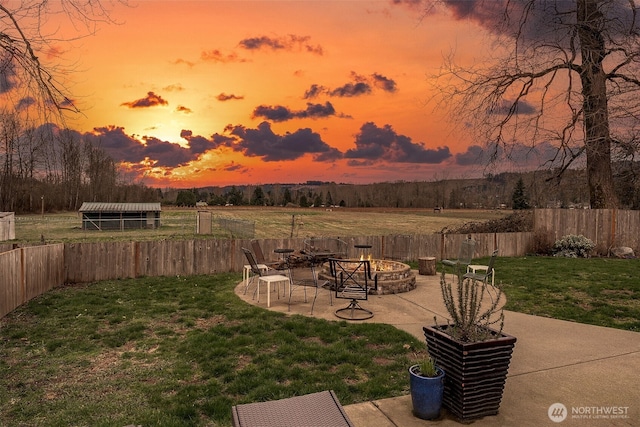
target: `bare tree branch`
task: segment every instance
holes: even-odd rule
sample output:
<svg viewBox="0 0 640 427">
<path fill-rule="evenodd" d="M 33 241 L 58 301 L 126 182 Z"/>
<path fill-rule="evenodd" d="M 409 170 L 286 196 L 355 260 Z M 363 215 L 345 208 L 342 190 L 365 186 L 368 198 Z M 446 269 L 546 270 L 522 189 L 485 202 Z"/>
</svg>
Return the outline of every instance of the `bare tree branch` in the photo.
<svg viewBox="0 0 640 427">
<path fill-rule="evenodd" d="M 611 150 L 618 147 L 613 141 L 620 140 L 624 134 L 638 127 L 637 120 L 640 110 L 637 92 L 640 87 L 640 30 L 635 2 L 631 0 L 529 0 L 518 2 L 499 0 L 488 2 L 465 3 L 464 18 L 474 20 L 488 32 L 496 47 L 485 62 L 469 66 L 456 64 L 452 56 L 445 58 L 443 68 L 432 80 L 439 93 L 437 107 L 447 109 L 454 122 L 464 116 L 464 129 L 471 129 L 477 139 L 483 140 L 489 151 L 489 159 L 499 159 L 500 149 L 509 154 L 509 146 L 523 143 L 534 147 L 543 142 L 556 144 L 558 152 L 542 163 L 548 167 L 558 168 L 560 174 L 586 159 L 592 207 L 616 207 L 617 203 L 611 170 Z M 460 4 L 445 2 L 455 13 Z"/>
<path fill-rule="evenodd" d="M 67 69 L 59 62 L 43 62 L 42 58 L 52 53 L 51 44 L 72 40 L 93 34 L 98 23 L 113 22 L 105 5 L 126 4 L 126 0 L 61 0 L 54 2 L 46 0 L 23 0 L 19 2 L 0 3 L 0 99 L 5 107 L 12 105 L 17 110 L 37 106 L 42 114 L 54 113 L 60 117 L 67 111 L 77 113 L 80 109 L 73 103 L 71 94 L 66 90 L 62 77 L 70 74 L 73 70 Z M 54 17 L 61 16 L 78 31 L 77 37 L 57 38 L 55 33 L 44 33 L 45 25 Z"/>
</svg>

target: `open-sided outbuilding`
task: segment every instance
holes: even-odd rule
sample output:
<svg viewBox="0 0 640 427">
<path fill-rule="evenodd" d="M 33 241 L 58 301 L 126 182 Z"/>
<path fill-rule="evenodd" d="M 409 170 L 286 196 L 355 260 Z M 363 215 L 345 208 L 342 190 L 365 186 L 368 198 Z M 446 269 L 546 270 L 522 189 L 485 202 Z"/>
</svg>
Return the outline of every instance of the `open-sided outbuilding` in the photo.
<svg viewBox="0 0 640 427">
<path fill-rule="evenodd" d="M 84 202 L 79 210 L 82 217 L 82 230 L 114 230 L 137 229 L 154 229 L 160 227 L 160 218 L 161 208 L 160 203 L 116 203 L 94 202 Z"/>
</svg>

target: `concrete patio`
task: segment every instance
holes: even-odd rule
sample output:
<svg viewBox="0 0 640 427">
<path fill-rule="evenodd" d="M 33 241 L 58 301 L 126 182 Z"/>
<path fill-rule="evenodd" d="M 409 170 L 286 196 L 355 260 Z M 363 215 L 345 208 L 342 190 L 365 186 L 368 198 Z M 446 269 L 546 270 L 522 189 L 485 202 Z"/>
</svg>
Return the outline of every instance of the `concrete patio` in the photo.
<svg viewBox="0 0 640 427">
<path fill-rule="evenodd" d="M 504 331 L 517 338 L 499 415 L 473 421 L 473 426 L 636 426 L 640 425 L 640 333 L 587 325 L 506 311 Z M 434 323 L 434 315 L 442 322 L 446 322 L 446 311 L 441 301 L 439 276 L 418 275 L 416 289 L 409 292 L 390 295 L 372 295 L 362 305 L 374 312 L 374 318 L 364 321 L 390 324 L 415 336 L 424 341 L 422 326 Z M 460 422 L 443 409 L 440 419 L 427 421 L 412 416 L 410 395 L 344 406 L 347 413 L 356 427 L 394 427 L 459 426 Z M 330 291 L 320 288 L 312 316 L 310 299 L 305 304 L 302 289 L 294 291 L 290 312 L 330 320 L 338 320 L 333 311 L 346 305 L 346 300 L 334 300 L 330 306 Z M 254 284 L 245 295 L 244 283 L 239 283 L 235 292 L 246 302 L 266 308 L 266 287 L 262 287 L 260 302 L 253 298 Z M 271 310 L 288 313 L 288 297 L 271 297 Z M 549 410 L 551 406 L 559 403 L 564 405 L 566 418 L 550 417 Z"/>
</svg>

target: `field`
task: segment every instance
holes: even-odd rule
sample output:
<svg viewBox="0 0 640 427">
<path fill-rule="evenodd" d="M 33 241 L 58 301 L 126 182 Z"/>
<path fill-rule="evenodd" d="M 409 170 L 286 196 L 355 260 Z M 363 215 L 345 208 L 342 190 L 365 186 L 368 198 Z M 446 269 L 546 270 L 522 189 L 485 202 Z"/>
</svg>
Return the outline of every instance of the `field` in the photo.
<svg viewBox="0 0 640 427">
<path fill-rule="evenodd" d="M 212 234 L 204 235 L 196 234 L 197 209 L 164 208 L 161 214 L 161 228 L 152 230 L 102 231 L 87 231 L 81 229 L 81 217 L 75 212 L 40 215 L 16 216 L 16 242 L 71 242 L 105 240 L 131 240 L 176 239 L 245 237 L 254 238 L 276 238 L 318 236 L 340 237 L 349 236 L 404 234 L 428 234 L 457 227 L 468 222 L 481 222 L 504 217 L 512 212 L 508 210 L 445 210 L 439 213 L 429 209 L 357 208 L 335 208 L 331 209 L 260 207 L 220 207 L 205 209 L 212 214 Z M 241 229 L 231 231 L 218 225 L 221 219 L 236 220 L 241 223 Z"/>
</svg>

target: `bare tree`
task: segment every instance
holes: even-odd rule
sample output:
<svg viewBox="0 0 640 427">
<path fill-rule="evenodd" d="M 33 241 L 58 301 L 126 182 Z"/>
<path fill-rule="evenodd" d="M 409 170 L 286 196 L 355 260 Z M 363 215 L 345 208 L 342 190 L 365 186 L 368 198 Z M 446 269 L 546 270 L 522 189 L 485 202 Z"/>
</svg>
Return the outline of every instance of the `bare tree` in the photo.
<svg viewBox="0 0 640 427">
<path fill-rule="evenodd" d="M 86 169 L 87 163 L 82 143 L 73 132 L 62 131 L 55 137 L 60 150 L 61 165 L 61 183 L 63 186 L 63 193 L 65 209 L 70 210 L 77 210 L 80 206 L 82 187 L 85 183 L 86 177 L 84 173 Z"/>
<path fill-rule="evenodd" d="M 95 33 L 97 23 L 112 22 L 105 4 L 126 3 L 126 0 L 59 0 L 55 1 L 41 0 L 21 0 L 0 3 L 0 94 L 4 102 L 11 104 L 18 110 L 37 105 L 44 114 L 51 112 L 59 113 L 65 110 L 78 111 L 65 89 L 62 77 L 71 71 L 61 63 L 56 44 L 72 39 L 57 35 L 57 29 L 63 25 L 63 17 L 77 31 L 76 38 Z M 54 58 L 48 60 L 42 58 Z"/>
<path fill-rule="evenodd" d="M 637 149 L 629 135 L 636 135 L 640 110 L 639 91 L 640 23 L 634 0 L 550 0 L 494 1 L 463 1 L 443 1 L 456 17 L 474 20 L 485 28 L 494 43 L 491 50 L 493 57 L 469 67 L 456 65 L 452 55 L 446 58 L 444 67 L 434 80 L 442 96 L 440 106 L 452 106 L 455 118 L 474 119 L 473 127 L 490 147 L 490 161 L 510 154 L 513 147 L 524 144 L 533 150 L 551 146 L 551 155 L 546 158 L 547 165 L 559 169 L 558 177 L 571 166 L 578 166 L 585 158 L 591 208 L 610 208 L 618 206 L 611 165 L 617 154 L 629 155 L 630 147 Z"/>
<path fill-rule="evenodd" d="M 107 154 L 105 150 L 86 141 L 84 147 L 87 163 L 86 172 L 88 183 L 88 200 L 109 202 L 114 199 L 114 193 L 117 186 L 118 170 L 115 161 Z"/>
<path fill-rule="evenodd" d="M 21 130 L 21 123 L 14 114 L 3 111 L 0 114 L 0 207 L 0 211 L 15 211 L 17 190 L 16 162 L 18 141 Z"/>
</svg>

